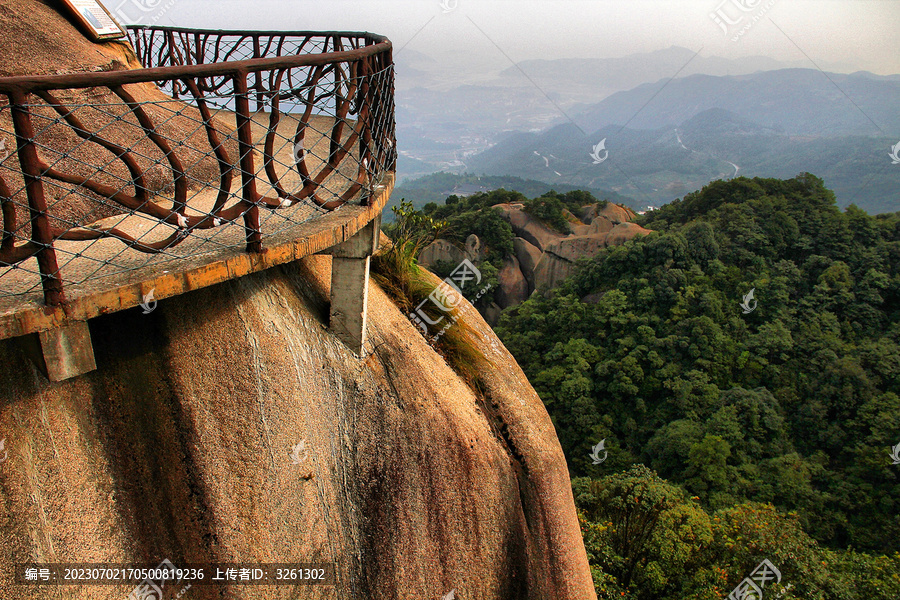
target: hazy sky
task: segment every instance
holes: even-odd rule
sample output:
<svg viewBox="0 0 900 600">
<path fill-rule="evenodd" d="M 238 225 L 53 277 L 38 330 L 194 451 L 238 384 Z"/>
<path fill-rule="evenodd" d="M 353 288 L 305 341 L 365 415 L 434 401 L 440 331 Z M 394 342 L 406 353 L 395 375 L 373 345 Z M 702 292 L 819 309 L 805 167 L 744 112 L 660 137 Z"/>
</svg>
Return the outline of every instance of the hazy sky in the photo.
<svg viewBox="0 0 900 600">
<path fill-rule="evenodd" d="M 900 74 L 900 0 L 668 0 L 194 0 L 108 0 L 109 7 L 154 6 L 145 16 L 164 11 L 157 24 L 218 28 L 344 30 L 367 30 L 387 35 L 398 49 L 405 47 L 455 62 L 459 68 L 506 67 L 509 59 L 589 57 L 612 57 L 662 49 L 674 45 L 701 51 L 701 55 L 731 57 L 762 55 L 786 61 L 809 60 L 823 66 L 838 63 L 881 74 Z M 728 35 L 709 16 L 714 13 L 734 22 Z M 729 39 L 749 23 L 749 27 L 736 42 Z"/>
</svg>

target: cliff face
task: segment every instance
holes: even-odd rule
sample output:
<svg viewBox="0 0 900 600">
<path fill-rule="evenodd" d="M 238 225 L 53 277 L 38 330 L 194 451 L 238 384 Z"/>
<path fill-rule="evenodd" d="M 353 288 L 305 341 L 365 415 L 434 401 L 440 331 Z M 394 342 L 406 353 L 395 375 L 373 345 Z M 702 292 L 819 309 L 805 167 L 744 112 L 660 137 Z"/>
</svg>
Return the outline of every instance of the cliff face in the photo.
<svg viewBox="0 0 900 600">
<path fill-rule="evenodd" d="M 136 309 L 99 318 L 90 323 L 99 369 L 60 384 L 49 384 L 27 361 L 13 339 L 0 343 L 0 435 L 6 438 L 7 459 L 0 467 L 3 507 L 0 511 L 0 586 L 4 598 L 49 598 L 57 589 L 12 585 L 12 565 L 27 562 L 221 562 L 337 562 L 338 583 L 334 588 L 310 586 L 293 593 L 255 586 L 193 587 L 188 598 L 441 598 L 452 589 L 463 599 L 595 598 L 576 518 L 565 462 L 547 412 L 515 362 L 471 305 L 462 312 L 489 364 L 479 365 L 487 389 L 484 401 L 475 396 L 382 291 L 371 283 L 369 329 L 372 350 L 363 360 L 353 356 L 326 329 L 330 258 L 320 256 L 161 302 L 149 316 Z M 131 591 L 122 585 L 63 589 L 73 597 L 122 599 Z"/>
<path fill-rule="evenodd" d="M 611 202 L 602 207 L 595 205 L 582 207 L 579 215 L 563 212 L 569 221 L 570 233 L 564 234 L 551 228 L 525 211 L 523 204 L 499 204 L 493 207 L 510 223 L 514 236 L 514 255 L 508 257 L 498 275 L 498 288 L 494 296 L 494 302 L 484 310 L 484 317 L 494 326 L 499 320 L 501 310 L 517 305 L 526 300 L 536 289 L 556 287 L 574 272 L 577 260 L 582 257 L 591 258 L 605 248 L 621 245 L 638 235 L 646 235 L 652 232 L 632 222 L 637 216 L 631 209 Z M 422 251 L 419 259 L 422 264 L 433 268 L 439 262 L 457 265 L 464 257 L 478 263 L 488 252 L 473 233 L 468 239 L 464 250 L 443 239 L 436 240 Z"/>
</svg>

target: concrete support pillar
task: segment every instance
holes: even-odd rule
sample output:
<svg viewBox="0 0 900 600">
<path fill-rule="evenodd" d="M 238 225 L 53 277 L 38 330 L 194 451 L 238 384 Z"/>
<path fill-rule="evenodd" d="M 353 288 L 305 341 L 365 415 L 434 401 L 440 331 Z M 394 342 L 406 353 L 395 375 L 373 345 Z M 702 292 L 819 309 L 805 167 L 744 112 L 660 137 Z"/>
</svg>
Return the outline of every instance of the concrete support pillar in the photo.
<svg viewBox="0 0 900 600">
<path fill-rule="evenodd" d="M 331 305 L 329 326 L 336 336 L 340 339 L 358 356 L 362 355 L 366 337 L 367 304 L 370 257 L 377 250 L 380 237 L 381 214 L 351 238 L 332 249 Z"/>
<path fill-rule="evenodd" d="M 37 333 L 40 354 L 38 364 L 50 381 L 56 382 L 72 378 L 96 369 L 96 364 L 88 324 L 84 321 L 74 321 L 62 326 Z"/>
</svg>

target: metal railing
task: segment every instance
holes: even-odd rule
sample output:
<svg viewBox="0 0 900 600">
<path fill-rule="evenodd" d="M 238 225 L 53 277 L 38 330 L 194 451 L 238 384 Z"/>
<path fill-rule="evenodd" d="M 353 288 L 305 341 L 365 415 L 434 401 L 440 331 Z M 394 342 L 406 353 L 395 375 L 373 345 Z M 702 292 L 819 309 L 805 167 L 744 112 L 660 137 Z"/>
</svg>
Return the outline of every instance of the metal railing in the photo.
<svg viewBox="0 0 900 600">
<path fill-rule="evenodd" d="M 0 243 L 0 299 L 26 296 L 41 288 L 46 305 L 65 303 L 64 286 L 79 285 L 144 267 L 151 260 L 183 259 L 238 245 L 250 252 L 262 252 L 266 237 L 291 233 L 292 229 L 350 201 L 366 204 L 387 172 L 394 171 L 396 159 L 391 44 L 386 38 L 367 33 L 233 32 L 134 27 L 128 33 L 143 69 L 0 78 L 0 96 L 8 101 L 0 107 L 0 199 L 4 230 Z"/>
</svg>

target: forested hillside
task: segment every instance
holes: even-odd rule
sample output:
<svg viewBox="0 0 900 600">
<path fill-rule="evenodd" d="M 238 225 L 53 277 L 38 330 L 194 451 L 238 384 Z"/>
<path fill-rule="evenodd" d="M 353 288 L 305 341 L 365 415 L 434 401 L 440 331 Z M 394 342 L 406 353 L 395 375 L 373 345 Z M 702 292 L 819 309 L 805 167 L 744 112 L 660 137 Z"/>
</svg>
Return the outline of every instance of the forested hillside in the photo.
<svg viewBox="0 0 900 600">
<path fill-rule="evenodd" d="M 503 316 L 498 331 L 547 405 L 570 463 L 600 597 L 665 598 L 721 598 L 763 558 L 781 559 L 782 572 L 790 572 L 797 598 L 900 598 L 900 465 L 892 464 L 891 447 L 900 443 L 900 214 L 869 215 L 853 206 L 842 213 L 820 179 L 806 174 L 790 180 L 754 179 L 719 181 L 647 215 L 641 224 L 655 233 L 600 252 L 559 288 L 539 293 Z M 596 466 L 589 456 L 592 447 L 603 439 L 609 458 Z M 846 553 L 847 547 L 872 554 Z"/>
<path fill-rule="evenodd" d="M 785 600 L 895 600 L 900 597 L 900 464 L 893 464 L 892 446 L 900 447 L 900 213 L 871 216 L 852 205 L 842 212 L 820 178 L 805 174 L 789 180 L 741 178 L 715 182 L 639 219 L 650 232 L 580 260 L 573 276 L 554 289 L 540 288 L 525 302 L 503 312 L 497 331 L 546 404 L 566 453 L 598 597 L 643 600 L 711 600 L 725 598 L 764 558 L 777 566 L 783 576 L 777 596 Z M 565 215 L 597 200 L 583 192 L 551 193 L 532 200 L 503 190 L 426 206 L 418 219 L 427 225 L 443 219 L 447 238 L 459 244 L 474 232 L 485 243 L 484 276 L 493 282 L 497 263 L 510 253 L 511 233 L 495 203 L 516 201 L 550 227 L 567 227 Z"/>
</svg>

